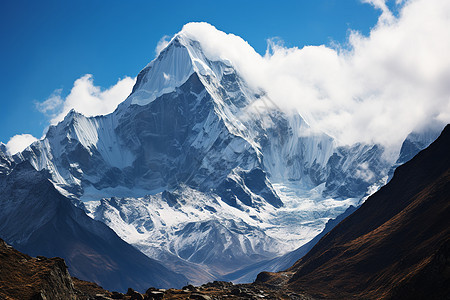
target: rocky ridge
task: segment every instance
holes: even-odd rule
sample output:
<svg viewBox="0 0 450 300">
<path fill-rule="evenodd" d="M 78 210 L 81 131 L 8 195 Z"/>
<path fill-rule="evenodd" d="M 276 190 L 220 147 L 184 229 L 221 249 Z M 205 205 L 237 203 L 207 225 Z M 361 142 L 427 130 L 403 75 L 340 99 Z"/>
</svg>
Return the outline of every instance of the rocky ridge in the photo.
<svg viewBox="0 0 450 300">
<path fill-rule="evenodd" d="M 41 256 L 34 258 L 21 253 L 10 246 L 0 239 L 0 260 L 1 264 L 0 271 L 0 299 L 77 299 L 76 291 L 64 260 L 60 258 L 53 258 L 49 259 Z"/>
</svg>

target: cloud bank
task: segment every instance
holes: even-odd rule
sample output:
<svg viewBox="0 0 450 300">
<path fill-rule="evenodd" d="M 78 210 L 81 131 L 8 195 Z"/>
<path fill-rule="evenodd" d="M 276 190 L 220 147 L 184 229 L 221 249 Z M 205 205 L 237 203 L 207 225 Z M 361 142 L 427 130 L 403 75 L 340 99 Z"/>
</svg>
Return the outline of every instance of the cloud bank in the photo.
<svg viewBox="0 0 450 300">
<path fill-rule="evenodd" d="M 323 45 L 288 48 L 283 46 L 282 41 L 269 40 L 266 54 L 261 56 L 245 41 L 237 35 L 223 33 L 207 23 L 190 23 L 185 25 L 180 33 L 200 42 L 207 56 L 213 60 L 224 59 L 230 61 L 249 84 L 258 89 L 263 89 L 277 106 L 289 113 L 298 112 L 316 130 L 320 130 L 334 137 L 340 144 L 352 144 L 358 142 L 382 144 L 394 154 L 409 133 L 426 128 L 430 125 L 450 123 L 450 0 L 395 0 L 399 13 L 394 15 L 389 9 L 385 0 L 360 0 L 381 11 L 378 21 L 367 37 L 355 31 L 350 33 L 345 45 L 332 47 Z M 89 116 L 111 113 L 131 92 L 135 79 L 126 77 L 110 88 L 104 89 L 94 85 L 92 75 L 86 75 L 76 80 L 70 93 L 65 98 L 58 89 L 46 100 L 36 105 L 39 110 L 48 116 L 53 124 L 61 120 L 72 109 Z M 169 38 L 165 35 L 159 42 L 155 50 L 157 54 L 168 44 Z"/>
<path fill-rule="evenodd" d="M 128 77 L 121 79 L 114 85 L 106 89 L 94 85 L 93 76 L 88 73 L 75 81 L 70 93 L 65 97 L 61 96 L 62 89 L 55 90 L 49 98 L 42 102 L 36 103 L 36 108 L 41 112 L 47 115 L 50 119 L 50 124 L 55 124 L 62 120 L 69 111 L 73 109 L 87 116 L 105 115 L 114 111 L 118 104 L 125 100 L 130 93 L 135 82 L 135 79 Z"/>
<path fill-rule="evenodd" d="M 20 135 L 16 135 L 11 138 L 6 145 L 6 147 L 8 154 L 13 155 L 17 153 L 21 152 L 35 141 L 37 140 L 35 137 L 29 134 L 22 134 Z"/>
<path fill-rule="evenodd" d="M 35 103 L 37 109 L 48 117 L 51 125 L 54 125 L 63 120 L 69 111 L 73 109 L 87 116 L 105 115 L 114 111 L 118 104 L 125 100 L 131 92 L 136 79 L 128 77 L 121 79 L 114 85 L 106 89 L 94 85 L 93 76 L 88 73 L 75 81 L 70 93 L 65 98 L 61 94 L 63 89 L 58 89 L 53 92 L 51 96 L 44 101 Z M 12 137 L 6 145 L 7 151 L 11 155 L 21 152 L 38 139 L 29 134 L 20 134 Z"/>
<path fill-rule="evenodd" d="M 267 53 L 261 57 L 243 38 L 219 31 L 207 23 L 190 23 L 184 26 L 181 32 L 191 38 L 199 41 L 209 59 L 226 59 L 232 62 L 237 71 L 254 87 L 263 88 L 277 105 L 287 111 L 298 111 L 310 125 L 331 135 L 344 145 L 358 142 L 379 143 L 391 149 L 398 149 L 401 143 L 411 131 L 426 127 L 429 123 L 450 123 L 450 0 L 423 0 L 397 1 L 400 13 L 395 17 L 382 0 L 364 0 L 382 11 L 378 22 L 371 31 L 369 36 L 364 36 L 357 32 L 351 32 L 346 47 L 308 46 L 301 48 L 288 48 L 269 40 Z"/>
</svg>

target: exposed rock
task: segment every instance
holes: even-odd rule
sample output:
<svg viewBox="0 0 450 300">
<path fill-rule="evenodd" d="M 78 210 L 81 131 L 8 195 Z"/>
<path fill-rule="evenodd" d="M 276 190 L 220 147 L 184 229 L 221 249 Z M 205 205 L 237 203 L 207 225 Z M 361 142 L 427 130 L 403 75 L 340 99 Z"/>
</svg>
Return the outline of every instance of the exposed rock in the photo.
<svg viewBox="0 0 450 300">
<path fill-rule="evenodd" d="M 0 276 L 0 298 L 25 299 L 39 299 L 43 300 L 52 299 L 77 299 L 76 292 L 74 288 L 72 280 L 68 272 L 67 267 L 63 259 L 59 258 L 45 258 L 41 257 L 37 259 L 21 253 L 5 243 L 3 240 L 0 240 L 0 255 L 1 259 Z"/>
<path fill-rule="evenodd" d="M 198 289 L 192 285 L 186 285 L 188 286 L 184 286 L 182 289 L 182 290 L 195 291 Z"/>
<path fill-rule="evenodd" d="M 149 289 L 146 293 L 147 300 L 148 299 L 155 299 L 155 300 L 159 299 L 163 299 L 164 295 L 164 292 L 160 291 L 153 290 L 149 291 Z"/>
<path fill-rule="evenodd" d="M 96 295 L 95 295 L 94 299 L 97 300 L 112 300 L 113 298 L 106 296 L 108 295 L 102 294 L 98 294 Z M 122 299 L 121 297 L 120 299 Z"/>
<path fill-rule="evenodd" d="M 249 284 L 239 284 L 235 285 L 231 282 L 215 281 L 197 287 L 189 286 L 184 287 L 182 290 L 174 289 L 164 290 L 164 291 L 153 288 L 151 288 L 146 292 L 145 299 L 198 299 L 202 300 L 225 299 L 295 299 L 310 300 L 314 298 L 302 293 L 296 293 L 282 285 L 277 286 L 257 283 Z M 125 295 L 123 299 L 128 299 L 129 296 Z M 196 291 L 190 291 L 189 289 L 194 290 Z"/>
<path fill-rule="evenodd" d="M 212 298 L 208 296 L 200 293 L 192 293 L 189 297 L 189 299 L 205 300 L 209 300 Z"/>
<path fill-rule="evenodd" d="M 135 291 L 131 288 L 128 288 L 128 290 L 126 294 L 126 295 L 130 297 L 128 298 L 131 300 L 144 300 L 144 296 L 141 294 Z"/>
</svg>

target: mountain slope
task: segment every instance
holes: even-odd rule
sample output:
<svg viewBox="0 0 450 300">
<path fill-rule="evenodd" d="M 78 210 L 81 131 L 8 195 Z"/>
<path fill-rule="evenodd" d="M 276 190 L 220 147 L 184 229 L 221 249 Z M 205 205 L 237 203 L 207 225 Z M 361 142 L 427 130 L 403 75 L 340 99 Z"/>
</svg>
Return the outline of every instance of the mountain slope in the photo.
<svg viewBox="0 0 450 300">
<path fill-rule="evenodd" d="M 291 267 L 286 274 L 294 274 L 287 285 L 292 289 L 306 291 L 317 296 L 338 298 L 397 299 L 445 299 L 450 293 L 450 277 L 448 273 L 449 263 L 450 235 L 450 128 L 448 124 L 439 138 L 426 149 L 422 151 L 411 160 L 397 169 L 392 180 L 366 201 L 358 210 L 343 221 L 317 243 L 309 253 Z M 262 280 L 265 276 L 261 274 L 258 279 Z"/>
<path fill-rule="evenodd" d="M 57 191 L 44 172 L 37 172 L 27 161 L 12 167 L 8 175 L 0 174 L 0 237 L 21 251 L 31 255 L 58 256 L 66 260 L 71 274 L 80 278 L 96 282 L 106 288 L 124 290 L 131 286 L 142 291 L 150 286 L 168 287 L 173 286 L 180 286 L 186 283 L 185 278 L 168 270 L 157 262 L 149 258 L 133 247 L 122 240 L 109 228 L 102 223 L 91 219 L 80 209 L 73 206 L 71 202 Z"/>
</svg>

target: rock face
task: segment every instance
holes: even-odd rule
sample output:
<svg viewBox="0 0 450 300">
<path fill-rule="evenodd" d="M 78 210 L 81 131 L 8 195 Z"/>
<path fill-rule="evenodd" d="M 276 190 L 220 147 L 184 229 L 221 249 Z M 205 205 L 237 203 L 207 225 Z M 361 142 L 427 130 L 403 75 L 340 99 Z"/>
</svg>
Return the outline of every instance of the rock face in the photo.
<svg viewBox="0 0 450 300">
<path fill-rule="evenodd" d="M 7 174 L 0 174 L 0 237 L 19 250 L 30 255 L 57 256 L 64 258 L 68 264 L 71 274 L 82 279 L 93 281 L 108 289 L 125 290 L 131 285 L 140 290 L 144 290 L 149 286 L 167 287 L 183 285 L 186 281 L 185 277 L 172 272 L 168 270 L 156 261 L 149 258 L 136 249 L 119 238 L 112 230 L 102 223 L 89 218 L 84 211 L 73 206 L 70 200 L 60 194 L 48 179 L 48 175 L 44 171 L 38 172 L 26 161 L 19 164 L 11 166 Z"/>
<path fill-rule="evenodd" d="M 450 127 L 448 124 L 438 139 L 408 162 L 398 168 L 390 182 L 373 195 L 354 213 L 348 217 L 321 239 L 309 253 L 293 265 L 285 274 L 292 276 L 287 285 L 294 290 L 307 292 L 320 297 L 371 299 L 445 299 L 450 293 L 449 259 L 450 230 Z M 261 274 L 258 280 L 269 282 L 280 277 L 282 273 L 277 275 Z"/>
<path fill-rule="evenodd" d="M 59 258 L 54 258 L 48 259 L 44 257 L 33 258 L 23 254 L 9 246 L 2 240 L 0 240 L 0 265 L 0 298 L 7 299 L 77 299 L 73 283 L 63 259 Z"/>
</svg>

